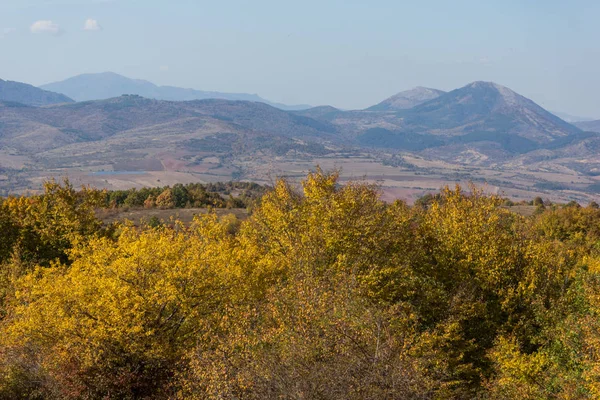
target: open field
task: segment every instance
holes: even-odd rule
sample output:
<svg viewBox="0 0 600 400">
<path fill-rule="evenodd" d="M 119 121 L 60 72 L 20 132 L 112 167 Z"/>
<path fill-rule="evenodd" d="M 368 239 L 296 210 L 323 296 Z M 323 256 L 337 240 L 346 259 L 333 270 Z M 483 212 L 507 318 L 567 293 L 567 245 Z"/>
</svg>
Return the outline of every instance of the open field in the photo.
<svg viewBox="0 0 600 400">
<path fill-rule="evenodd" d="M 160 171 L 99 171 L 97 166 L 66 167 L 54 169 L 9 172 L 0 182 L 0 188 L 12 187 L 11 192 L 16 193 L 40 190 L 44 180 L 51 178 L 60 179 L 68 177 L 75 186 L 88 185 L 102 189 L 121 189 L 163 186 L 178 183 L 203 183 L 236 180 L 251 181 L 263 184 L 272 184 L 281 176 L 293 181 L 299 181 L 318 165 L 325 170 L 340 169 L 341 182 L 364 181 L 380 185 L 384 200 L 391 201 L 401 199 L 411 204 L 425 194 L 439 191 L 443 186 L 459 184 L 466 187 L 471 182 L 488 192 L 508 197 L 516 201 L 529 200 L 537 196 L 556 202 L 567 202 L 574 199 L 584 205 L 593 200 L 598 201 L 600 196 L 587 190 L 590 186 L 600 182 L 597 176 L 586 176 L 569 169 L 547 171 L 542 168 L 526 168 L 521 166 L 509 165 L 491 167 L 453 164 L 440 160 L 433 160 L 404 154 L 402 166 L 384 165 L 391 155 L 378 153 L 364 153 L 353 157 L 333 154 L 323 157 L 242 157 L 228 161 L 232 166 L 225 170 L 215 163 L 211 164 L 214 168 L 199 172 L 195 170 L 196 166 L 169 163 Z M 168 165 L 176 165 L 177 169 L 170 169 Z"/>
</svg>

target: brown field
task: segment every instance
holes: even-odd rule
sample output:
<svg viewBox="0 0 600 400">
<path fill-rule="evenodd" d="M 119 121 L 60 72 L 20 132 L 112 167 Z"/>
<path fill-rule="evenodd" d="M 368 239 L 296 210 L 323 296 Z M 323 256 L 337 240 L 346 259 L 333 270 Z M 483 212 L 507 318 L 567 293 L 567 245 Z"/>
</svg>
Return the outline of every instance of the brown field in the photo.
<svg viewBox="0 0 600 400">
<path fill-rule="evenodd" d="M 287 155 L 275 157 L 262 154 L 225 158 L 207 153 L 152 151 L 148 151 L 148 158 L 131 164 L 123 163 L 120 167 L 136 168 L 146 165 L 148 169 L 133 173 L 94 175 L 95 170 L 111 171 L 117 165 L 99 161 L 86 164 L 85 159 L 92 155 L 79 155 L 71 166 L 19 173 L 17 177 L 0 180 L 0 188 L 11 186 L 13 193 L 21 193 L 28 190 L 40 190 L 43 181 L 51 177 L 59 178 L 68 177 L 75 186 L 88 185 L 103 189 L 123 189 L 172 185 L 176 183 L 203 183 L 236 180 L 251 181 L 263 184 L 273 184 L 280 176 L 297 183 L 318 166 L 325 170 L 340 170 L 340 182 L 363 181 L 379 185 L 386 201 L 401 199 L 410 204 L 425 194 L 437 192 L 445 186 L 453 186 L 457 183 L 465 187 L 471 182 L 488 193 L 510 198 L 515 201 L 530 200 L 538 196 L 551 201 L 565 203 L 573 199 L 582 204 L 600 200 L 600 196 L 587 191 L 588 185 L 600 182 L 599 177 L 585 176 L 570 169 L 555 166 L 551 169 L 544 165 L 524 166 L 514 162 L 490 166 L 457 164 L 438 159 L 428 159 L 414 154 L 403 154 L 404 164 L 398 166 L 384 165 L 384 161 L 392 155 L 376 151 L 360 153 L 350 156 L 342 153 L 316 157 Z M 567 185 L 564 190 L 542 189 L 539 184 L 549 182 L 563 183 Z M 164 166 L 165 170 L 150 170 L 157 167 L 158 159 Z M 119 159 L 127 159 L 127 154 L 120 154 Z M 131 171 L 125 168 L 120 171 Z"/>
</svg>

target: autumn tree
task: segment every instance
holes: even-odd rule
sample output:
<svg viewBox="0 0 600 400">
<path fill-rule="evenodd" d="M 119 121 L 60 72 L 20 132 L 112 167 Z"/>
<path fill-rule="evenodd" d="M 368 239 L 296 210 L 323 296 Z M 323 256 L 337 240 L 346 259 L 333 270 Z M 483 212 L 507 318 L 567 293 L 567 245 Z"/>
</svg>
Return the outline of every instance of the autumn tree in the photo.
<svg viewBox="0 0 600 400">
<path fill-rule="evenodd" d="M 163 208 L 174 208 L 175 206 L 175 199 L 172 192 L 170 188 L 166 188 L 156 199 L 155 202 L 158 207 Z"/>
<path fill-rule="evenodd" d="M 232 214 L 218 218 L 213 212 L 197 217 L 192 225 L 151 223 L 138 228 L 121 224 L 107 229 L 94 216 L 97 193 L 49 183 L 45 195 L 5 199 L 0 205 L 0 226 L 7 233 L 0 247 L 4 276 L 0 320 L 0 398 L 81 399 L 109 398 L 254 399 L 275 398 L 366 399 L 399 398 L 445 399 L 596 398 L 600 395 L 600 246 L 600 211 L 591 207 L 549 207 L 530 217 L 519 216 L 503 206 L 505 199 L 485 194 L 474 186 L 446 188 L 415 206 L 382 202 L 378 187 L 362 182 L 339 184 L 339 173 L 315 170 L 299 186 L 281 179 L 253 208 L 250 216 L 242 222 Z M 187 196 L 186 204 L 232 204 L 234 183 L 195 184 L 142 192 L 162 207 L 174 207 Z M 113 199 L 138 197 L 137 191 Z"/>
<path fill-rule="evenodd" d="M 170 392 L 169 383 L 186 349 L 200 343 L 222 311 L 233 274 L 222 266 L 227 264 L 232 252 L 228 251 L 230 236 L 214 216 L 207 216 L 190 230 L 147 230 L 141 233 L 125 227 L 116 243 L 105 238 L 93 239 L 73 250 L 71 267 L 58 263 L 47 269 L 39 269 L 20 281 L 9 323 L 2 331 L 2 349 L 12 363 L 4 366 L 6 379 L 3 383 L 5 392 L 14 390 L 14 376 L 25 376 L 30 382 L 44 382 L 43 387 L 33 388 L 47 398 L 167 398 Z"/>
</svg>

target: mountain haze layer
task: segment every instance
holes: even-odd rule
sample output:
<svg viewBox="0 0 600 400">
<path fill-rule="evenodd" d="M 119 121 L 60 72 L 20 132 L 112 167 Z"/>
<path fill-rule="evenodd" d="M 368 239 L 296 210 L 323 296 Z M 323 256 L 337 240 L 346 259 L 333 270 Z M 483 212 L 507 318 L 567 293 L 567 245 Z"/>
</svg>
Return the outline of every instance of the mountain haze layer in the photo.
<svg viewBox="0 0 600 400">
<path fill-rule="evenodd" d="M 158 100 L 179 101 L 185 101 L 209 99 L 239 100 L 265 103 L 281 109 L 290 110 L 297 110 L 309 108 L 311 106 L 303 105 L 290 106 L 271 102 L 255 94 L 214 92 L 168 86 L 158 86 L 148 81 L 128 78 L 112 72 L 91 74 L 83 74 L 58 82 L 42 85 L 41 88 L 66 94 L 78 101 L 103 100 L 129 94 Z"/>
<path fill-rule="evenodd" d="M 577 116 L 562 112 L 552 111 L 551 112 L 551 113 L 562 119 L 567 122 L 574 124 L 580 122 L 585 122 L 594 120 L 594 118 L 587 117 Z"/>
<path fill-rule="evenodd" d="M 586 121 L 576 122 L 574 125 L 585 131 L 596 132 L 600 132 L 600 120 L 594 120 L 590 121 Z"/>
<path fill-rule="evenodd" d="M 36 106 L 43 106 L 52 104 L 69 103 L 73 103 L 72 99 L 62 94 L 40 89 L 28 84 L 11 81 L 7 81 L 0 79 L 0 101 L 11 102 L 15 102 L 27 105 Z"/>
</svg>

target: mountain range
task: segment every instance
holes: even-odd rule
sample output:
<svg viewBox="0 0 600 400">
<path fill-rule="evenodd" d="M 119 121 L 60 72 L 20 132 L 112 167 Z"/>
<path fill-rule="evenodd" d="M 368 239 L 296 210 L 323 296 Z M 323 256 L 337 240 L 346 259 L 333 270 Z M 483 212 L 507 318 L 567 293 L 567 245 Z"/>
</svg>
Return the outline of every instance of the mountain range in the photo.
<svg viewBox="0 0 600 400">
<path fill-rule="evenodd" d="M 16 102 L 15 95 L 0 104 L 0 188 L 27 188 L 50 173 L 78 173 L 86 183 L 92 171 L 139 172 L 144 176 L 149 173 L 174 182 L 183 179 L 243 179 L 268 181 L 273 170 L 293 175 L 317 163 L 345 163 L 354 171 L 360 165 L 365 176 L 382 176 L 383 171 L 410 171 L 410 181 L 435 178 L 435 188 L 448 179 L 494 179 L 498 186 L 531 194 L 532 188 L 542 188 L 569 196 L 575 193 L 588 193 L 595 183 L 595 176 L 600 174 L 600 134 L 594 132 L 593 122 L 569 124 L 530 100 L 503 86 L 490 82 L 475 82 L 448 92 L 420 87 L 401 93 L 365 110 L 344 111 L 330 106 L 288 111 L 254 100 L 207 99 L 182 101 L 163 100 L 133 95 L 123 95 L 107 99 L 73 102 L 59 94 L 52 95 L 60 104 L 40 104 L 39 98 L 28 105 Z M 119 185 L 153 184 L 147 178 L 126 176 Z M 163 90 L 142 81 L 133 82 L 146 90 Z M 94 182 L 103 185 L 116 185 L 115 179 Z M 422 182 L 413 184 L 413 190 L 423 190 Z M 36 89 L 38 95 L 50 96 L 47 91 Z"/>
<path fill-rule="evenodd" d="M 150 99 L 135 95 L 126 95 L 106 100 L 90 101 L 41 108 L 3 105 L 0 120 L 4 122 L 0 143 L 25 150 L 31 141 L 20 139 L 20 133 L 26 133 L 30 138 L 34 131 L 45 133 L 30 144 L 38 151 L 47 138 L 53 137 L 49 144 L 56 146 L 63 143 L 102 140 L 118 133 L 149 126 L 168 126 L 186 121 L 186 129 L 199 130 L 208 117 L 233 124 L 244 129 L 305 140 L 329 138 L 337 144 L 413 151 L 458 144 L 491 143 L 509 153 L 520 154 L 546 147 L 551 144 L 581 135 L 582 131 L 545 110 L 533 102 L 505 87 L 489 82 L 475 82 L 447 93 L 418 88 L 409 93 L 418 94 L 412 99 L 416 102 L 423 100 L 422 93 L 436 97 L 410 108 L 393 111 L 373 111 L 373 107 L 363 111 L 343 111 L 330 107 L 320 107 L 294 112 L 283 111 L 261 102 L 222 100 L 169 101 Z M 405 91 L 401 98 L 408 99 L 412 98 Z"/>
<path fill-rule="evenodd" d="M 297 110 L 311 108 L 307 105 L 287 105 L 268 101 L 255 94 L 214 92 L 168 86 L 158 86 L 146 80 L 133 79 L 111 72 L 103 72 L 105 73 L 85 74 L 80 75 L 61 81 L 42 85 L 41 88 L 46 90 L 64 94 L 78 101 L 102 100 L 117 97 L 126 94 L 137 95 L 152 99 L 174 101 L 185 101 L 209 99 L 239 100 L 265 103 L 284 110 Z"/>
</svg>

